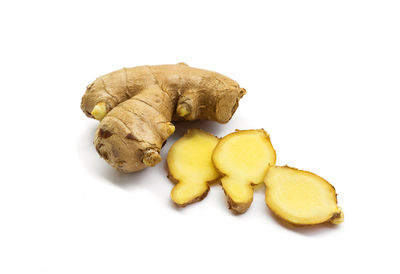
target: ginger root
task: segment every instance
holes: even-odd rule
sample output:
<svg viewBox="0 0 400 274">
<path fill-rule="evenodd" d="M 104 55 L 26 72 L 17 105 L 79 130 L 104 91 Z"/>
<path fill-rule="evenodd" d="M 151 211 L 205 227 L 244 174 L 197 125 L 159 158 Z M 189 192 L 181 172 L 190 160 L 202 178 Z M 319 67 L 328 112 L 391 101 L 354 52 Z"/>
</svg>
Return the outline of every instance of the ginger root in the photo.
<svg viewBox="0 0 400 274">
<path fill-rule="evenodd" d="M 219 175 L 213 164 L 211 159 L 212 153 L 219 140 L 218 138 L 207 132 L 197 129 L 189 129 L 186 134 L 174 143 L 171 147 L 168 153 L 167 160 L 169 175 L 168 177 L 172 182 L 177 183 L 171 191 L 171 199 L 179 206 L 183 207 L 187 205 L 201 200 L 206 197 L 209 190 L 209 183 L 218 179 Z"/>
<path fill-rule="evenodd" d="M 322 178 L 312 173 L 288 167 L 276 167 L 270 167 L 265 179 L 266 191 L 265 201 L 267 205 L 274 214 L 283 219 L 295 225 L 311 225 L 326 222 L 330 222 L 336 224 L 343 222 L 344 217 L 343 213 L 337 203 L 335 188 Z"/>
<path fill-rule="evenodd" d="M 214 164 L 220 173 L 224 175 L 221 180 L 222 187 L 227 197 L 228 204 L 233 213 L 240 214 L 245 212 L 251 205 L 253 198 L 253 186 L 262 183 L 267 171 L 269 167 L 275 164 L 276 160 L 276 153 L 270 141 L 269 136 L 263 129 L 259 130 L 247 130 L 234 132 L 222 138 L 214 150 L 212 157 Z"/>
<path fill-rule="evenodd" d="M 245 94 L 245 90 L 231 79 L 218 73 L 190 67 L 182 63 L 174 65 L 142 66 L 118 70 L 100 77 L 88 86 L 81 103 L 81 108 L 87 116 L 101 121 L 97 129 L 94 142 L 97 152 L 112 166 L 123 172 L 133 172 L 138 171 L 148 166 L 153 166 L 161 161 L 160 151 L 163 144 L 175 129 L 171 121 L 204 119 L 225 123 L 229 121 L 238 106 L 239 99 Z"/>
</svg>

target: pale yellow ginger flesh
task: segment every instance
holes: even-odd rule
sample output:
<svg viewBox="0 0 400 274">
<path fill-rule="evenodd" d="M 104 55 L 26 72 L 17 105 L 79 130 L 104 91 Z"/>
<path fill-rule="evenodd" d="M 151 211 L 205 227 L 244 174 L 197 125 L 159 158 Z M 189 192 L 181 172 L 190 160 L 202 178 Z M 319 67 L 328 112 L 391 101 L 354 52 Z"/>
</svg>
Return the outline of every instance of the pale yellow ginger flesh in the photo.
<svg viewBox="0 0 400 274">
<path fill-rule="evenodd" d="M 190 113 L 190 111 L 187 105 L 183 104 L 181 106 L 180 104 L 177 108 L 177 113 L 180 117 L 184 117 Z"/>
<path fill-rule="evenodd" d="M 171 197 L 175 204 L 179 206 L 184 206 L 202 200 L 207 194 L 209 190 L 208 183 L 217 179 L 219 175 L 213 164 L 211 159 L 212 153 L 219 140 L 218 138 L 206 132 L 199 129 L 190 129 L 185 135 L 174 143 L 168 152 L 167 161 L 169 173 L 169 177 L 173 182 L 177 182 L 171 192 Z"/>
<path fill-rule="evenodd" d="M 263 129 L 259 130 L 250 130 L 238 131 L 230 134 L 221 139 L 214 151 L 213 156 L 213 161 L 215 166 L 221 174 L 225 174 L 221 181 L 222 186 L 227 197 L 229 208 L 236 214 L 244 213 L 250 206 L 253 199 L 253 186 L 262 183 L 267 171 L 269 167 L 275 164 L 276 160 L 276 154 L 268 135 Z"/>
<path fill-rule="evenodd" d="M 96 104 L 91 113 L 92 116 L 96 119 L 100 121 L 102 120 L 107 113 L 106 104 L 103 102 L 99 102 L 101 103 Z"/>
<path fill-rule="evenodd" d="M 265 178 L 266 190 L 266 203 L 270 210 L 279 217 L 291 223 L 299 225 L 310 225 L 328 222 L 336 224 L 343 222 L 344 216 L 342 210 L 337 205 L 336 193 L 334 187 L 322 178 L 310 172 L 303 171 L 288 167 L 271 167 L 268 172 Z"/>
</svg>

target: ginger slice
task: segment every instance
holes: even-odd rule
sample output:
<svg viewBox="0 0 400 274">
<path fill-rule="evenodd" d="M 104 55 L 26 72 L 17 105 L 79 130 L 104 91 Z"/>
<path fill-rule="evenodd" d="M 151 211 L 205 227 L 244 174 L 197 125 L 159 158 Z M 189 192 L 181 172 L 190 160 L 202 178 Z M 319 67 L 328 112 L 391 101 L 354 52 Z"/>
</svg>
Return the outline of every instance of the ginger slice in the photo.
<svg viewBox="0 0 400 274">
<path fill-rule="evenodd" d="M 251 205 L 253 198 L 253 186 L 262 183 L 269 166 L 274 165 L 276 161 L 276 153 L 270 141 L 269 136 L 263 129 L 258 130 L 247 130 L 234 132 L 222 138 L 216 147 L 213 154 L 213 161 L 215 166 L 224 176 L 221 180 L 222 186 L 227 198 L 229 208 L 236 214 L 244 213 Z"/>
<path fill-rule="evenodd" d="M 219 178 L 219 174 L 215 168 L 211 159 L 212 153 L 219 140 L 218 138 L 200 129 L 189 129 L 186 134 L 172 145 L 168 153 L 167 162 L 170 180 L 177 183 L 171 191 L 171 197 L 175 204 L 182 207 L 195 202 L 200 201 L 206 196 L 209 190 L 209 183 Z"/>
<path fill-rule="evenodd" d="M 335 188 L 324 179 L 310 172 L 298 170 L 294 168 L 286 167 L 276 167 L 270 168 L 265 178 L 266 192 L 266 203 L 270 210 L 279 217 L 293 224 L 300 225 L 310 225 L 329 222 L 336 224 L 343 222 L 344 217 L 343 213 L 337 203 Z"/>
</svg>

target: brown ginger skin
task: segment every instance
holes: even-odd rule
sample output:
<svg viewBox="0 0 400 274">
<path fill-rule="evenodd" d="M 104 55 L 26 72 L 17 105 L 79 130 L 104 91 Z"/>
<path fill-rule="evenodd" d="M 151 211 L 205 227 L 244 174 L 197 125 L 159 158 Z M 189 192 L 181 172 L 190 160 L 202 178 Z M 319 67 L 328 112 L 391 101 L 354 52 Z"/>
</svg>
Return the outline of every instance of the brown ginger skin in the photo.
<svg viewBox="0 0 400 274">
<path fill-rule="evenodd" d="M 174 65 L 142 66 L 118 70 L 97 78 L 94 82 L 89 85 L 82 99 L 81 108 L 87 116 L 101 120 L 96 132 L 94 143 L 97 151 L 109 164 L 121 171 L 126 173 L 138 171 L 148 166 L 153 166 L 161 161 L 160 152 L 162 145 L 175 129 L 171 121 L 204 119 L 225 123 L 229 121 L 238 106 L 238 101 L 246 92 L 234 80 L 214 72 L 190 67 L 182 63 Z"/>
<path fill-rule="evenodd" d="M 228 206 L 228 208 L 233 214 L 238 215 L 245 213 L 249 208 L 250 207 L 253 200 L 252 198 L 251 201 L 243 203 L 240 203 L 236 202 L 224 191 Z"/>
</svg>

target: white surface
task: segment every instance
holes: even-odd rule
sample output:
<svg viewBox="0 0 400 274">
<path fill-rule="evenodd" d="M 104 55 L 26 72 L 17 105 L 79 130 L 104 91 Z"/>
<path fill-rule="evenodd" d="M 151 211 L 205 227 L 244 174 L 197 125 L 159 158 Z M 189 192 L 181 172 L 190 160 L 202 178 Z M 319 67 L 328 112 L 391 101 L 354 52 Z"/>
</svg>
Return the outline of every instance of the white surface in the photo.
<svg viewBox="0 0 400 274">
<path fill-rule="evenodd" d="M 0 3 L 1 50 L 0 55 L 1 94 L 0 253 L 0 273 L 236 273 L 282 273 L 293 271 L 300 273 L 399 273 L 398 256 L 398 221 L 400 182 L 399 176 L 400 134 L 399 126 L 400 58 L 400 10 L 398 1 L 240 1 L 112 1 L 108 3 L 75 1 L 60 3 L 53 1 L 10 1 Z M 189 127 L 200 127 L 221 137 L 235 129 L 264 128 L 269 132 L 278 157 L 278 162 L 317 173 L 332 183 L 337 188 L 339 204 L 345 212 L 345 222 L 338 227 L 325 226 L 295 229 L 286 227 L 273 218 L 265 206 L 263 190 L 256 191 L 253 204 L 246 214 L 236 217 L 227 210 L 223 193 L 219 186 L 214 186 L 205 200 L 184 209 L 176 209 L 168 198 L 172 185 L 166 178 L 165 162 L 136 174 L 126 175 L 118 173 L 99 158 L 92 144 L 97 122 L 86 118 L 80 109 L 80 100 L 86 86 L 98 76 L 126 66 L 182 62 L 193 66 L 218 71 L 236 80 L 248 91 L 232 120 L 226 126 L 204 121 L 181 125 L 163 150 L 164 159 L 171 144 Z"/>
</svg>

